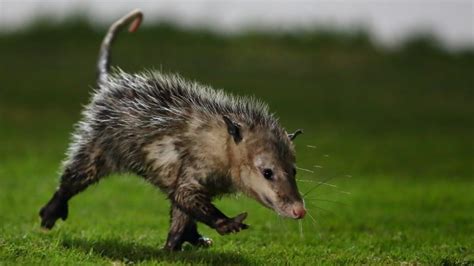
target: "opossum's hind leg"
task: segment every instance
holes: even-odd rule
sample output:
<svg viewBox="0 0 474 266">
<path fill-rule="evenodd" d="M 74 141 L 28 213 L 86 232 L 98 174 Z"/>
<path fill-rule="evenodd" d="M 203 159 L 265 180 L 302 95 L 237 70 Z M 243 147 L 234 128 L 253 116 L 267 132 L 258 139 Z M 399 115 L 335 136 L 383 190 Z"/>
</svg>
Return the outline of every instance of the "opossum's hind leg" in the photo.
<svg viewBox="0 0 474 266">
<path fill-rule="evenodd" d="M 170 230 L 168 234 L 168 238 L 164 248 L 171 251 L 177 251 L 181 250 L 183 242 L 188 242 L 193 245 L 203 247 L 208 247 L 212 245 L 212 240 L 199 234 L 197 230 L 197 225 L 195 221 L 188 215 L 175 206 L 172 206 L 171 213 L 171 223 Z"/>
<path fill-rule="evenodd" d="M 96 153 L 79 152 L 70 159 L 65 168 L 60 180 L 60 185 L 47 204 L 40 210 L 41 224 L 42 228 L 51 229 L 59 218 L 66 221 L 68 214 L 68 201 L 74 196 L 84 190 L 90 185 L 97 182 L 102 177 L 109 173 L 106 167 L 101 155 Z"/>
<path fill-rule="evenodd" d="M 212 246 L 213 242 L 211 238 L 200 235 L 197 230 L 197 223 L 193 220 L 188 226 L 186 231 L 184 235 L 184 240 L 195 246 L 200 247 L 208 247 Z"/>
</svg>

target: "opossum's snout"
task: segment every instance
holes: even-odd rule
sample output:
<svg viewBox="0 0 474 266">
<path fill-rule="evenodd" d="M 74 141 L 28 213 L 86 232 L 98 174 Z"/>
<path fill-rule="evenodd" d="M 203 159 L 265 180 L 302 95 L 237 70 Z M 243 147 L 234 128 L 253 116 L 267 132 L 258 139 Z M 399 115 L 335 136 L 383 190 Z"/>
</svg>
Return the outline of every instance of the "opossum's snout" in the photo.
<svg viewBox="0 0 474 266">
<path fill-rule="evenodd" d="M 297 202 L 293 204 L 288 208 L 287 215 L 288 216 L 291 218 L 297 219 L 301 219 L 305 217 L 306 213 L 306 210 L 304 205 L 303 202 Z"/>
<path fill-rule="evenodd" d="M 296 219 L 301 219 L 305 217 L 306 213 L 306 209 L 303 201 L 299 199 L 293 200 L 289 200 L 288 198 L 282 197 L 276 192 L 276 196 L 273 201 L 267 198 L 266 201 L 267 201 L 264 205 L 272 209 L 280 215 L 286 217 Z"/>
<path fill-rule="evenodd" d="M 256 189 L 258 192 L 259 201 L 265 206 L 272 209 L 280 215 L 286 217 L 296 219 L 301 219 L 305 217 L 306 211 L 303 200 L 302 200 L 295 183 L 294 181 L 293 183 L 294 177 L 287 177 L 280 180 L 274 180 L 273 183 L 266 184 Z"/>
<path fill-rule="evenodd" d="M 294 217 L 294 218 L 299 219 L 304 218 L 304 217 L 306 213 L 306 208 L 305 210 L 304 206 L 297 206 L 293 208 L 292 213 Z"/>
</svg>

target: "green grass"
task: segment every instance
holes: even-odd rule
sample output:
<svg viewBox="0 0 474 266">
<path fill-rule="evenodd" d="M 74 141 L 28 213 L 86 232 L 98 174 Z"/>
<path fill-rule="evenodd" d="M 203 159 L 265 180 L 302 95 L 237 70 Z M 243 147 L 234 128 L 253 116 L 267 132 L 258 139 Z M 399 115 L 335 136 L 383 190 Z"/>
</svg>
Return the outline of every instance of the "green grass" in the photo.
<svg viewBox="0 0 474 266">
<path fill-rule="evenodd" d="M 73 199 L 68 220 L 46 233 L 39 229 L 38 209 L 48 200 L 57 184 L 59 164 L 67 147 L 69 134 L 93 86 L 95 59 L 102 34 L 80 23 L 71 23 L 60 27 L 43 26 L 28 31 L 0 37 L 0 264 L 108 264 L 112 263 L 177 264 L 399 264 L 404 262 L 430 264 L 474 264 L 474 178 L 473 173 L 474 93 L 474 52 L 447 53 L 425 38 L 413 40 L 397 50 L 388 51 L 375 48 L 364 33 L 347 34 L 328 31 L 302 34 L 272 35 L 261 33 L 250 33 L 228 38 L 218 37 L 203 31 L 187 32 L 167 26 L 145 28 L 132 36 L 122 35 L 114 51 L 115 62 L 129 72 L 152 67 L 173 72 L 240 94 L 252 94 L 267 101 L 288 129 L 305 128 L 305 133 L 296 140 L 298 165 L 315 173 L 299 170 L 301 192 L 309 191 L 317 181 L 329 179 L 336 187 L 321 185 L 307 196 L 308 208 L 315 221 L 308 216 L 302 223 L 283 219 L 244 196 L 233 196 L 217 201 L 217 205 L 230 216 L 247 210 L 250 229 L 235 235 L 221 236 L 202 225 L 199 230 L 216 241 L 212 249 L 202 250 L 187 246 L 183 252 L 171 254 L 162 251 L 168 228 L 168 203 L 158 190 L 135 176 L 112 176 Z"/>
</svg>

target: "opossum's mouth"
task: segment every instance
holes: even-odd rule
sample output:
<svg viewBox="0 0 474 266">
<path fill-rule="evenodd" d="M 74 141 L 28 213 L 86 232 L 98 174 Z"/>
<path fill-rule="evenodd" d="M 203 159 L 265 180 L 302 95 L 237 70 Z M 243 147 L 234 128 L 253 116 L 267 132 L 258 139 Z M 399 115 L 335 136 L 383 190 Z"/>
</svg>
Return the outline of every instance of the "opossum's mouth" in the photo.
<svg viewBox="0 0 474 266">
<path fill-rule="evenodd" d="M 266 206 L 272 209 L 274 209 L 273 203 L 271 201 L 268 197 L 264 196 L 263 195 L 263 200 Z"/>
<path fill-rule="evenodd" d="M 300 219 L 297 217 L 296 218 L 294 214 L 291 210 L 291 207 L 289 206 L 284 206 L 287 208 L 281 208 L 273 203 L 267 196 L 263 195 L 260 198 L 261 203 L 266 207 L 274 211 L 279 215 L 284 217 L 296 219 Z"/>
</svg>

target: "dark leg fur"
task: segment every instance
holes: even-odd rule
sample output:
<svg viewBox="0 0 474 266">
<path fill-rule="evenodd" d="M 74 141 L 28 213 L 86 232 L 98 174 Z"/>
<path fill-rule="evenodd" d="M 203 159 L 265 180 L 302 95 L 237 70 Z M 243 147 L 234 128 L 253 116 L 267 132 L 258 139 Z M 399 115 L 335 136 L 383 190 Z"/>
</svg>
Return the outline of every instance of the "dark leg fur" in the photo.
<svg viewBox="0 0 474 266">
<path fill-rule="evenodd" d="M 68 215 L 68 208 L 67 199 L 63 193 L 58 189 L 54 194 L 50 201 L 41 209 L 39 214 L 42 219 L 41 224 L 42 228 L 51 229 L 54 225 L 57 219 L 61 218 L 62 220 L 66 220 Z"/>
<path fill-rule="evenodd" d="M 59 218 L 66 221 L 68 214 L 68 201 L 74 196 L 84 190 L 90 185 L 98 181 L 100 177 L 105 175 L 103 159 L 102 161 L 98 156 L 92 159 L 89 154 L 81 153 L 73 157 L 75 158 L 66 168 L 61 178 L 59 187 L 50 200 L 40 211 L 41 222 L 41 226 L 47 229 L 51 229 Z"/>
<path fill-rule="evenodd" d="M 238 232 L 248 228 L 248 225 L 243 223 L 247 215 L 245 212 L 233 218 L 229 218 L 225 215 L 211 203 L 211 200 L 200 185 L 185 184 L 181 184 L 174 192 L 171 196 L 172 201 L 175 206 L 196 220 L 205 224 L 212 228 L 216 229 L 217 232 L 222 235 Z"/>
<path fill-rule="evenodd" d="M 168 238 L 164 248 L 171 251 L 177 251 L 181 250 L 183 242 L 188 242 L 195 246 L 200 246 L 207 247 L 212 245 L 212 240 L 208 238 L 202 236 L 198 233 L 197 229 L 197 225 L 195 221 L 188 215 L 175 206 L 173 206 L 171 210 L 171 223 L 170 230 L 168 234 Z"/>
<path fill-rule="evenodd" d="M 66 221 L 68 214 L 68 202 L 70 198 L 82 191 L 86 189 L 90 184 L 94 183 L 98 179 L 91 178 L 88 176 L 82 176 L 76 180 L 66 171 L 61 179 L 61 184 L 48 203 L 40 210 L 41 224 L 42 228 L 51 229 L 59 218 Z"/>
</svg>

